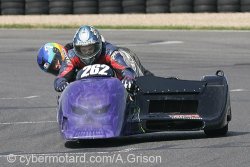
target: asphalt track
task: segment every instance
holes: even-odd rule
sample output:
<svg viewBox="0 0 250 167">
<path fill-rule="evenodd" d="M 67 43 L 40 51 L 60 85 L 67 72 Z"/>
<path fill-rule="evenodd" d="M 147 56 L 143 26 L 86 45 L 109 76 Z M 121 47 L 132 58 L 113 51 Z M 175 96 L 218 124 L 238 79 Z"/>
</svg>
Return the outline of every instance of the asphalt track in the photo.
<svg viewBox="0 0 250 167">
<path fill-rule="evenodd" d="M 145 67 L 160 76 L 175 76 L 185 79 L 200 79 L 202 75 L 214 74 L 217 69 L 223 69 L 228 79 L 231 92 L 231 99 L 233 118 L 229 126 L 229 132 L 226 137 L 212 138 L 207 138 L 202 131 L 198 132 L 170 132 L 153 136 L 106 140 L 89 140 L 81 143 L 68 145 L 61 139 L 56 121 L 56 93 L 53 88 L 53 76 L 41 72 L 36 63 L 36 54 L 39 47 L 50 40 L 64 44 L 71 40 L 76 30 L 0 30 L 0 160 L 0 167 L 15 166 L 122 166 L 140 166 L 197 167 L 201 166 L 210 167 L 250 167 L 250 79 L 249 75 L 250 71 L 250 32 L 218 31 L 119 31 L 108 30 L 101 31 L 107 40 L 121 46 L 127 46 L 137 53 Z M 107 160 L 103 162 L 102 157 L 114 157 L 113 162 Z M 80 162 L 74 163 L 75 156 L 83 156 Z M 46 156 L 58 156 L 53 160 L 46 160 Z M 11 163 L 6 160 L 12 161 L 16 161 Z M 23 158 L 30 158 L 29 161 Z"/>
</svg>

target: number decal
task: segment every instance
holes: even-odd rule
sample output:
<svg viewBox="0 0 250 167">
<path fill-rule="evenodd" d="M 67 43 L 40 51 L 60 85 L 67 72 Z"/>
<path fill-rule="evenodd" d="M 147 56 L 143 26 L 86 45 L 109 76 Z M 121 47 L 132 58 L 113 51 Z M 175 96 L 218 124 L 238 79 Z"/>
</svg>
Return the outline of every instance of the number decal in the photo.
<svg viewBox="0 0 250 167">
<path fill-rule="evenodd" d="M 91 66 L 87 66 L 82 69 L 83 73 L 81 74 L 81 78 L 89 76 L 89 72 L 91 68 Z"/>
<path fill-rule="evenodd" d="M 104 69 L 100 70 L 99 74 L 102 75 L 108 75 L 108 73 L 107 73 L 110 68 L 109 66 L 103 64 L 100 66 Z"/>
<path fill-rule="evenodd" d="M 90 76 L 111 76 L 112 73 L 108 71 L 112 70 L 110 68 L 110 67 L 104 64 L 97 64 L 93 65 L 85 66 L 82 70 L 81 69 L 82 73 L 80 78 L 82 78 Z"/>
<path fill-rule="evenodd" d="M 97 65 L 92 65 L 90 72 L 90 75 L 94 75 L 99 74 L 100 68 L 100 64 L 95 64 Z"/>
</svg>

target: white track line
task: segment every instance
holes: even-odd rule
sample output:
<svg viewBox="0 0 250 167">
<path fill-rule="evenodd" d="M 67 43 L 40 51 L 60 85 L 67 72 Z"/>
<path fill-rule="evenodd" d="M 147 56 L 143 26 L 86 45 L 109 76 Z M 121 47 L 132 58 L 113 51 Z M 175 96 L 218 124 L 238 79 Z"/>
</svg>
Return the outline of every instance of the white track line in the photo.
<svg viewBox="0 0 250 167">
<path fill-rule="evenodd" d="M 23 99 L 30 99 L 40 97 L 38 96 L 29 96 L 25 97 L 16 97 L 10 98 L 12 97 L 6 98 L 0 98 L 0 100 L 10 100 Z"/>
<path fill-rule="evenodd" d="M 116 151 L 112 151 L 108 152 L 109 151 L 101 152 L 79 152 L 71 153 L 72 152 L 59 153 L 61 152 L 57 153 L 58 152 L 52 153 L 31 153 L 17 154 L 13 154 L 12 155 L 19 156 L 29 156 L 33 155 L 40 156 L 54 156 L 67 155 L 65 154 L 72 155 L 80 155 L 89 154 L 87 155 L 92 154 L 107 154 L 122 153 L 126 153 L 140 149 L 138 148 L 128 148 L 126 149 Z M 7 155 L 0 155 L 0 158 L 9 156 L 11 153 Z"/>
<path fill-rule="evenodd" d="M 57 123 L 57 121 L 39 121 L 35 122 L 33 121 L 27 122 L 29 121 L 25 122 L 1 122 L 0 125 L 14 125 L 29 124 L 38 124 L 53 123 Z"/>
<path fill-rule="evenodd" d="M 249 92 L 250 90 L 244 89 L 234 89 L 230 90 L 230 92 Z"/>
<path fill-rule="evenodd" d="M 146 43 L 130 44 L 122 44 L 117 46 L 140 46 L 155 45 L 161 45 L 176 44 L 180 44 L 185 42 L 182 41 L 164 41 L 160 42 L 156 42 Z"/>
<path fill-rule="evenodd" d="M 149 45 L 159 45 L 172 44 L 180 44 L 185 42 L 181 41 L 163 41 L 161 42 L 157 42 L 149 43 Z"/>
</svg>

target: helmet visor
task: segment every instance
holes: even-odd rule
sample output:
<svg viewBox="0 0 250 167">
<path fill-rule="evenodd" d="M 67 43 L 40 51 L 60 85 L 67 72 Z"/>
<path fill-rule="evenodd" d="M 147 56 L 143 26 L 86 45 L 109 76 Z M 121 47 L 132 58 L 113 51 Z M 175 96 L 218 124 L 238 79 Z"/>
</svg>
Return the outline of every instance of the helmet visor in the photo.
<svg viewBox="0 0 250 167">
<path fill-rule="evenodd" d="M 46 71 L 48 72 L 56 75 L 58 74 L 62 64 L 62 57 L 60 52 L 57 48 L 53 48 L 53 51 L 55 54 L 54 58 L 49 66 L 48 70 Z"/>
<path fill-rule="evenodd" d="M 99 43 L 95 43 L 97 44 L 93 44 L 84 46 L 78 46 L 77 45 L 76 50 L 79 56 L 80 57 L 84 59 L 92 58 L 93 57 L 99 52 L 100 48 L 100 44 Z"/>
</svg>

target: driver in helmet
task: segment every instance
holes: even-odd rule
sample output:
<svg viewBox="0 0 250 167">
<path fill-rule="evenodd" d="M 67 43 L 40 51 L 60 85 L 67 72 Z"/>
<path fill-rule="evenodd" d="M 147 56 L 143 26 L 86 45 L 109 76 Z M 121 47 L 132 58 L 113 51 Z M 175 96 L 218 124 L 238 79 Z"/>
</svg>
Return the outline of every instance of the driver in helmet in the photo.
<svg viewBox="0 0 250 167">
<path fill-rule="evenodd" d="M 57 76 L 60 70 L 62 64 L 65 59 L 66 55 L 66 51 L 63 46 L 57 43 L 53 43 L 53 42 L 51 43 L 47 43 L 40 48 L 38 52 L 37 58 L 37 62 L 40 68 L 44 71 L 48 73 L 50 73 Z"/>
<path fill-rule="evenodd" d="M 76 70 L 82 69 L 84 66 L 94 64 L 104 64 L 108 65 L 115 71 L 116 75 L 123 83 L 125 87 L 129 90 L 133 84 L 134 79 L 136 76 L 135 71 L 125 63 L 125 62 L 117 47 L 108 42 L 104 41 L 104 38 L 100 34 L 98 30 L 91 26 L 82 26 L 77 30 L 73 40 L 73 47 L 67 46 L 66 44 L 67 52 L 67 56 L 61 67 L 59 74 L 54 82 L 54 87 L 56 91 L 60 92 L 64 90 L 68 83 L 73 81 L 75 76 Z"/>
</svg>

